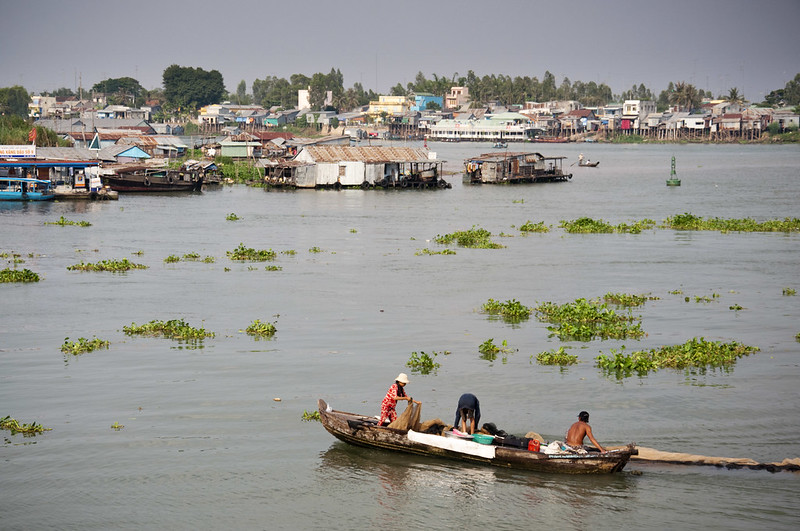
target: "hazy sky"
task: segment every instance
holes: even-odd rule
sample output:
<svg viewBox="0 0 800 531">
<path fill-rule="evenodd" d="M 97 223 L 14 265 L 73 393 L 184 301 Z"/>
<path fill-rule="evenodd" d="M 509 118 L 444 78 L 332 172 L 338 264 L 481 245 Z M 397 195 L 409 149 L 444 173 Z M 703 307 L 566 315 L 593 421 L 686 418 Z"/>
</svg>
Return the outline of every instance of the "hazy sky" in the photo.
<svg viewBox="0 0 800 531">
<path fill-rule="evenodd" d="M 471 69 L 478 75 L 498 74 L 542 77 L 549 69 L 558 84 L 564 79 L 607 83 L 616 94 L 642 83 L 657 95 L 669 82 L 685 81 L 717 95 L 736 87 L 748 100 L 759 101 L 771 90 L 782 88 L 800 71 L 800 0 L 459 0 L 455 1 L 419 0 L 384 1 L 380 0 L 240 0 L 229 2 L 202 0 L 70 0 L 0 0 L 0 87 L 20 85 L 33 92 L 92 85 L 107 78 L 134 77 L 147 89 L 161 87 L 163 70 L 172 64 L 220 70 L 228 90 L 235 91 L 239 82 L 245 79 L 249 91 L 253 80 L 271 75 L 288 78 L 293 72 L 308 75 L 340 68 L 347 88 L 356 82 L 384 94 L 395 84 L 412 82 L 420 70 L 426 77 L 464 75 Z"/>
</svg>

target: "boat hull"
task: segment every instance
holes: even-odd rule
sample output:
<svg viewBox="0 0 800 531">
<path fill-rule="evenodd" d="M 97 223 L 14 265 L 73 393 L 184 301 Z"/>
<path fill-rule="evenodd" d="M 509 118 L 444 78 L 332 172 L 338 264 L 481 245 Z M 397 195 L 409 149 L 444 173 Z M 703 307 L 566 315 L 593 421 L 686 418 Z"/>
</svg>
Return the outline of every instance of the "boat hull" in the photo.
<svg viewBox="0 0 800 531">
<path fill-rule="evenodd" d="M 320 398 L 318 404 L 321 421 L 326 430 L 338 439 L 351 445 L 406 453 L 430 457 L 438 457 L 491 466 L 551 473 L 572 474 L 602 474 L 618 472 L 624 469 L 631 456 L 637 453 L 633 444 L 605 454 L 596 453 L 583 455 L 575 454 L 548 455 L 542 452 L 536 452 L 510 447 L 494 446 L 494 457 L 487 457 L 435 446 L 410 439 L 408 431 L 376 426 L 369 417 L 328 409 L 327 403 Z M 421 437 L 441 437 L 422 434 Z"/>
<path fill-rule="evenodd" d="M 44 192 L 29 192 L 25 193 L 19 192 L 0 192 L 0 201 L 47 201 L 55 199 L 55 194 L 51 192 L 48 193 Z"/>
<path fill-rule="evenodd" d="M 163 170 L 133 169 L 131 170 L 119 170 L 115 173 L 101 176 L 102 183 L 113 191 L 122 192 L 188 192 L 201 190 L 203 183 L 203 175 L 193 172 L 186 172 L 174 170 Z"/>
</svg>

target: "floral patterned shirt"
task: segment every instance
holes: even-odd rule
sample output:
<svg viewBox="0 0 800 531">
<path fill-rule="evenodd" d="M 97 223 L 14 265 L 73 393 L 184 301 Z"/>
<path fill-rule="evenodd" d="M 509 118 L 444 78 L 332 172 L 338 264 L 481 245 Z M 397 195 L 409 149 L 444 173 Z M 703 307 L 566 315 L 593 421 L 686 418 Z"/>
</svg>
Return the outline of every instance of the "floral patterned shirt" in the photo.
<svg viewBox="0 0 800 531">
<path fill-rule="evenodd" d="M 397 397 L 400 396 L 405 397 L 405 393 L 401 390 L 398 392 L 399 385 L 395 382 L 389 388 L 381 404 L 381 413 L 379 423 L 381 426 L 387 418 L 391 422 L 397 419 L 396 409 Z"/>
</svg>

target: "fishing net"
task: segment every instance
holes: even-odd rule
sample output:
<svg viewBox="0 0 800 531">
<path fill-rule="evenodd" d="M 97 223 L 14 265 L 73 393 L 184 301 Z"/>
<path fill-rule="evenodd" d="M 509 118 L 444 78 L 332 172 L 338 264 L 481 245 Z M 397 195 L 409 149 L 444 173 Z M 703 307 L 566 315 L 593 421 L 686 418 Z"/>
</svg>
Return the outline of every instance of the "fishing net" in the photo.
<svg viewBox="0 0 800 531">
<path fill-rule="evenodd" d="M 413 402 L 409 402 L 404 412 L 399 415 L 396 420 L 390 423 L 387 427 L 402 430 L 407 430 L 411 429 L 417 431 L 420 429 L 420 422 L 419 422 L 421 410 L 421 405 Z"/>
</svg>

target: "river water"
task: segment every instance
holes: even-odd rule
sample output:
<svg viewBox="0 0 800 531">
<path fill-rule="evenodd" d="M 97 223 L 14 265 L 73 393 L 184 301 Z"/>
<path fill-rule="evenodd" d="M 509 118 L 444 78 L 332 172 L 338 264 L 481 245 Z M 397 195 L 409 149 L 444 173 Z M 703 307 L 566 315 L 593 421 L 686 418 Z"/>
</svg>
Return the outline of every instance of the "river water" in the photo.
<svg viewBox="0 0 800 531">
<path fill-rule="evenodd" d="M 470 391 L 481 399 L 483 418 L 514 434 L 535 430 L 549 439 L 560 438 L 581 409 L 589 410 L 596 437 L 604 444 L 631 442 L 661 450 L 772 461 L 799 456 L 800 296 L 783 296 L 783 288 L 800 289 L 800 234 L 690 232 L 656 229 L 637 234 L 566 234 L 557 223 L 585 216 L 616 223 L 685 213 L 706 217 L 771 219 L 800 216 L 800 148 L 738 145 L 511 145 L 568 157 L 564 166 L 575 175 L 570 182 L 515 186 L 468 186 L 455 174 L 449 191 L 270 191 L 233 185 L 189 195 L 121 195 L 119 202 L 0 204 L 0 253 L 21 253 L 25 266 L 43 277 L 37 284 L 0 284 L 0 414 L 53 429 L 31 439 L 5 432 L 0 452 L 0 515 L 2 529 L 230 529 L 342 529 L 460 527 L 588 529 L 689 528 L 797 528 L 798 474 L 631 462 L 623 474 L 600 477 L 571 477 L 504 470 L 348 447 L 331 437 L 318 422 L 300 420 L 322 397 L 339 410 L 377 414 L 381 399 L 398 372 L 409 372 L 411 396 L 423 403 L 422 416 L 451 422 L 459 394 Z M 648 336 L 638 341 L 559 342 L 535 318 L 512 327 L 477 311 L 487 299 L 516 299 L 527 305 L 599 297 L 610 291 L 658 296 L 636 311 Z M 682 343 L 694 337 L 744 343 L 762 349 L 726 371 L 688 372 L 668 370 L 618 381 L 594 367 L 594 356 L 622 346 L 639 349 Z M 125 336 L 123 325 L 178 318 L 216 333 L 199 348 L 165 339 Z M 490 230 L 505 249 L 457 249 L 457 255 L 416 255 L 422 249 L 440 250 L 433 237 L 474 226 Z M 150 267 L 122 274 L 67 271 L 74 263 L 126 258 Z M 278 271 L 266 271 L 264 263 L 236 263 L 225 256 L 239 245 L 278 251 Z M 454 172 L 466 157 L 493 150 L 488 144 L 430 144 Z M 60 353 L 64 339 L 94 336 L 111 341 L 111 348 L 75 356 Z M 530 356 L 564 345 L 581 363 L 564 369 L 540 366 Z M 438 371 L 423 376 L 404 366 L 414 351 L 437 352 Z M 489 338 L 517 350 L 492 362 L 480 358 L 477 346 Z M 274 339 L 257 341 L 241 331 L 256 319 L 277 323 Z M 523 236 L 515 227 L 529 220 L 554 226 L 549 233 Z M 168 255 L 214 256 L 215 262 L 163 262 Z M 676 156 L 681 187 L 666 187 L 671 155 Z M 43 225 L 60 217 L 93 223 L 91 227 Z M 571 166 L 581 151 L 597 168 Z"/>
</svg>

